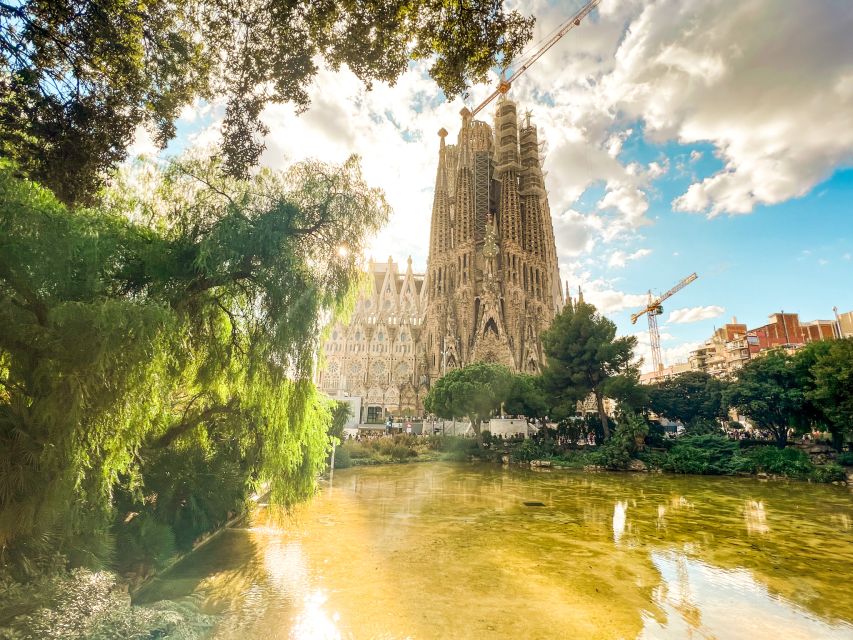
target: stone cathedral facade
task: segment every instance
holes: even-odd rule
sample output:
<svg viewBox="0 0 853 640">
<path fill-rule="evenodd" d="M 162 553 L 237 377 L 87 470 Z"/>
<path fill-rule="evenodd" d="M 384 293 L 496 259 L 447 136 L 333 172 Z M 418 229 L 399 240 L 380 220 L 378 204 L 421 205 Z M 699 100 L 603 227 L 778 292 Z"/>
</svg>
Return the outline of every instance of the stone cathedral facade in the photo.
<svg viewBox="0 0 853 640">
<path fill-rule="evenodd" d="M 330 396 L 359 398 L 359 423 L 382 422 L 387 415 L 402 416 L 419 416 L 422 412 L 422 402 L 427 390 L 422 383 L 420 368 L 421 361 L 420 334 L 427 307 L 426 292 L 423 286 L 423 274 L 413 273 L 411 257 L 404 272 L 390 257 L 386 263 L 370 261 L 368 269 L 368 287 L 358 300 L 348 323 L 336 323 L 324 346 L 325 366 L 318 374 L 318 387 Z"/>
<path fill-rule="evenodd" d="M 493 127 L 476 119 L 464 108 L 456 144 L 447 144 L 448 132 L 442 128 L 433 205 L 427 274 L 413 274 L 410 258 L 405 273 L 389 258 L 388 264 L 370 262 L 369 275 L 374 287 L 360 298 L 350 323 L 336 325 L 325 347 L 326 367 L 319 375 L 319 388 L 330 395 L 362 398 L 360 422 L 376 422 L 388 415 L 420 415 L 428 387 L 446 371 L 477 361 L 501 363 L 516 371 L 539 372 L 543 359 L 540 336 L 563 305 L 552 221 L 541 166 L 539 136 L 528 114 L 520 121 L 514 101 L 500 97 Z"/>
<path fill-rule="evenodd" d="M 552 220 L 541 168 L 539 137 L 529 114 L 520 122 L 515 103 L 504 96 L 498 102 L 494 126 L 472 118 L 470 110 L 462 109 L 462 121 L 456 144 L 446 144 L 447 130 L 441 129 L 438 166 L 432 214 L 428 267 L 426 279 L 428 305 L 422 335 L 424 373 L 433 381 L 447 370 L 478 361 L 501 363 L 516 371 L 539 372 L 543 358 L 540 336 L 563 305 Z"/>
</svg>

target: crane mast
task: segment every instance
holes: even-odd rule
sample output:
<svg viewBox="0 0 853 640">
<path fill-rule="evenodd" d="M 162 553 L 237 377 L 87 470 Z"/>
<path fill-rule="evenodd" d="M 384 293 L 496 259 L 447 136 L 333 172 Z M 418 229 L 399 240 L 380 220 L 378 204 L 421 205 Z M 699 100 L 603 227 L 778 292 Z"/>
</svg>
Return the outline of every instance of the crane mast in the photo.
<svg viewBox="0 0 853 640">
<path fill-rule="evenodd" d="M 586 17 L 602 0 L 590 0 L 573 16 L 560 26 L 558 31 L 547 40 L 520 66 L 506 79 L 500 81 L 497 88 L 481 103 L 472 110 L 472 117 L 477 115 L 481 110 L 487 106 L 497 97 L 508 92 L 515 80 L 519 77 L 555 44 L 573 28 L 580 25 L 582 19 Z"/>
<path fill-rule="evenodd" d="M 698 275 L 694 272 L 680 281 L 674 286 L 656 299 L 649 290 L 648 306 L 631 315 L 631 320 L 632 324 L 636 324 L 637 320 L 643 315 L 647 315 L 648 320 L 650 344 L 652 353 L 652 361 L 654 374 L 658 374 L 663 368 L 663 366 L 660 343 L 660 335 L 657 321 L 657 317 L 663 313 L 662 302 L 668 299 L 698 278 Z"/>
</svg>

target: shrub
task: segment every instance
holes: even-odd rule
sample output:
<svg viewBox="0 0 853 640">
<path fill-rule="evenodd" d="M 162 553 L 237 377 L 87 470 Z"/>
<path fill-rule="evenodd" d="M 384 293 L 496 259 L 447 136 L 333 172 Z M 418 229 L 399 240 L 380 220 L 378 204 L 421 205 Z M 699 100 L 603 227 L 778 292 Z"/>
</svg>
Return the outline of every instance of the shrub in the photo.
<svg viewBox="0 0 853 640">
<path fill-rule="evenodd" d="M 733 459 L 738 457 L 738 443 L 716 435 L 695 435 L 682 437 L 672 448 L 666 457 L 663 468 L 676 473 L 695 474 L 726 474 L 742 470 L 748 463 Z"/>
<path fill-rule="evenodd" d="M 123 571 L 140 571 L 145 574 L 151 567 L 158 568 L 165 566 L 176 553 L 176 543 L 174 531 L 169 525 L 159 521 L 152 514 L 143 512 L 130 519 L 128 523 L 122 523 L 117 526 L 117 567 Z"/>
<path fill-rule="evenodd" d="M 631 457 L 625 442 L 618 440 L 614 436 L 591 455 L 591 463 L 603 466 L 609 469 L 619 470 L 627 468 L 628 464 L 630 463 Z"/>
<path fill-rule="evenodd" d="M 533 441 L 528 438 L 512 450 L 511 456 L 514 461 L 521 462 L 527 462 L 540 459 L 548 458 L 552 455 L 548 449 L 540 444 Z"/>
<path fill-rule="evenodd" d="M 649 469 L 663 469 L 667 459 L 667 453 L 656 451 L 647 451 L 640 453 L 637 458 L 644 462 Z"/>
<path fill-rule="evenodd" d="M 773 474 L 796 478 L 804 478 L 810 476 L 815 467 L 810 461 L 808 455 L 804 452 L 795 448 L 780 449 L 772 446 L 764 446 L 755 448 L 745 453 L 745 457 L 750 458 L 755 464 L 757 470 Z"/>
<path fill-rule="evenodd" d="M 336 447 L 334 453 L 334 464 L 335 468 L 340 469 L 348 468 L 352 466 L 352 461 L 350 452 L 346 446 L 341 445 Z"/>
<path fill-rule="evenodd" d="M 844 468 L 835 463 L 830 463 L 822 466 L 815 466 L 810 475 L 810 477 L 814 482 L 826 483 L 846 480 L 846 474 Z"/>
<path fill-rule="evenodd" d="M 400 444 L 393 444 L 388 450 L 388 454 L 394 461 L 402 462 L 417 456 L 417 452 L 413 449 L 407 446 Z"/>
<path fill-rule="evenodd" d="M 12 616 L 3 616 L 0 637 L 5 638 L 49 640 L 127 638 L 137 639 L 162 638 L 185 640 L 204 637 L 217 621 L 215 617 L 200 613 L 196 601 L 186 601 L 182 604 L 166 601 L 150 606 L 132 606 L 126 589 L 117 583 L 114 574 L 102 571 L 94 573 L 84 569 L 76 569 L 70 572 L 51 575 L 25 585 L 0 583 L 0 608 Z"/>
<path fill-rule="evenodd" d="M 363 459 L 371 457 L 371 450 L 360 442 L 352 441 L 347 441 L 342 445 L 341 449 L 345 449 L 349 455 L 351 459 Z"/>
<path fill-rule="evenodd" d="M 853 466 L 853 451 L 844 452 L 839 454 L 837 458 L 837 464 L 844 466 Z"/>
</svg>

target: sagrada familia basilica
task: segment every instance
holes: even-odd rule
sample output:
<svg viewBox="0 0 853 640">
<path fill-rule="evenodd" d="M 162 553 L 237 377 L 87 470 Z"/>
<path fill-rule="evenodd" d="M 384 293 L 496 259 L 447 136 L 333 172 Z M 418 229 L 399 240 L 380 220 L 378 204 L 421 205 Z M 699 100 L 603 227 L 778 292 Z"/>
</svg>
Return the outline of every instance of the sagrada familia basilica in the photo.
<svg viewBox="0 0 853 640">
<path fill-rule="evenodd" d="M 370 262 L 369 273 L 374 289 L 360 298 L 349 323 L 335 326 L 325 347 L 326 366 L 319 376 L 319 387 L 329 395 L 361 398 L 361 422 L 376 422 L 388 415 L 421 415 L 423 400 L 431 384 L 449 370 L 474 362 L 499 362 L 516 371 L 538 372 L 543 361 L 540 337 L 564 303 L 559 275 L 553 228 L 540 158 L 540 140 L 529 113 L 521 120 L 513 101 L 503 96 L 498 102 L 494 126 L 475 119 L 467 108 L 461 111 L 462 121 L 456 144 L 447 144 L 448 131 L 440 129 L 439 155 L 432 213 L 427 274 L 414 274 L 409 260 L 404 272 L 390 259 L 386 264 Z"/>
</svg>

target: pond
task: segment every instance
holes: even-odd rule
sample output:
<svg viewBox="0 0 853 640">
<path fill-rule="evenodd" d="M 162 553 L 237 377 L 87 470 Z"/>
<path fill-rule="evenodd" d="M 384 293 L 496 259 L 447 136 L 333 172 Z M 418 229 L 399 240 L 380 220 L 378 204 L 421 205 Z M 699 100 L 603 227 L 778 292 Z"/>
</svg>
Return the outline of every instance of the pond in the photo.
<svg viewBox="0 0 853 640">
<path fill-rule="evenodd" d="M 343 470 L 312 500 L 281 520 L 261 508 L 247 528 L 226 531 L 149 586 L 137 599 L 141 604 L 163 599 L 200 602 L 204 611 L 221 615 L 213 639 L 370 639 L 493 638 L 719 638 L 852 639 L 853 631 L 853 493 L 845 487 L 739 478 L 681 477 L 647 474 L 595 474 L 444 463 L 427 463 Z"/>
</svg>

